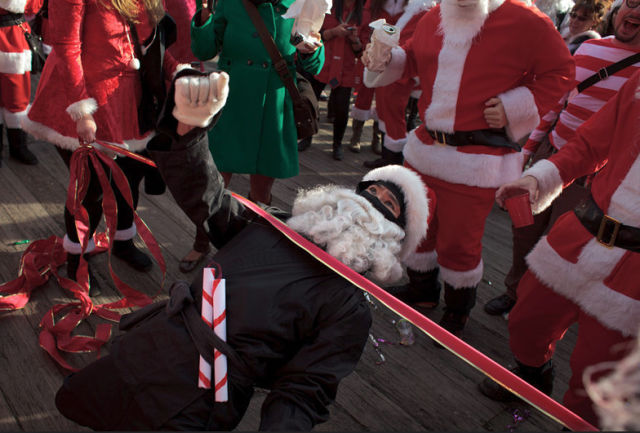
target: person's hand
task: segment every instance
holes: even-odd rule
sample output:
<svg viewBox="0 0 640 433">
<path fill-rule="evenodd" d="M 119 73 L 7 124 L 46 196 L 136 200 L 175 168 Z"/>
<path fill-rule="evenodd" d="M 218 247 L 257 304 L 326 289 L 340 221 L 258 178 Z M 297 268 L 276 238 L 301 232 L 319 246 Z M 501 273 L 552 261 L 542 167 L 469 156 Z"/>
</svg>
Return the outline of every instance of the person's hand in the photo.
<svg viewBox="0 0 640 433">
<path fill-rule="evenodd" d="M 539 187 L 537 179 L 533 176 L 527 175 L 515 181 L 501 185 L 495 193 L 496 201 L 500 207 L 504 208 L 504 204 L 506 199 L 515 195 L 519 191 L 525 190 L 529 193 L 530 202 L 533 204 L 537 201 L 539 193 Z"/>
<path fill-rule="evenodd" d="M 486 107 L 484 111 L 484 117 L 486 121 L 490 128 L 504 128 L 507 124 L 507 120 L 505 111 L 502 102 L 500 98 L 494 97 L 485 102 Z"/>
<path fill-rule="evenodd" d="M 347 37 L 351 34 L 351 30 L 347 29 L 350 27 L 348 23 L 342 23 L 337 26 L 325 31 L 325 35 L 328 30 L 330 38 L 330 39 L 338 37 Z"/>
<path fill-rule="evenodd" d="M 212 2 L 215 0 L 203 0 L 200 19 L 201 19 L 200 23 L 205 23 L 211 15 L 211 11 L 208 6 L 208 2 Z"/>
<path fill-rule="evenodd" d="M 96 136 L 97 126 L 93 117 L 91 114 L 86 114 L 76 122 L 76 129 L 79 140 L 81 144 L 87 144 L 95 142 Z"/>
<path fill-rule="evenodd" d="M 320 47 L 322 46 L 322 43 L 320 39 L 315 39 L 311 42 L 305 41 L 304 40 L 298 44 L 296 46 L 296 50 L 304 54 L 310 54 L 314 52 Z"/>
<path fill-rule="evenodd" d="M 175 83 L 175 106 L 173 110 L 173 115 L 178 121 L 191 126 L 206 127 L 210 122 L 214 115 L 225 105 L 229 90 L 228 83 L 229 77 L 227 73 L 223 72 L 220 73 L 214 72 L 206 76 L 184 76 L 177 79 Z"/>
<path fill-rule="evenodd" d="M 360 43 L 360 40 L 358 36 L 358 29 L 355 25 L 350 27 L 346 27 L 349 32 L 347 36 L 348 41 L 353 45 L 353 44 Z"/>
</svg>

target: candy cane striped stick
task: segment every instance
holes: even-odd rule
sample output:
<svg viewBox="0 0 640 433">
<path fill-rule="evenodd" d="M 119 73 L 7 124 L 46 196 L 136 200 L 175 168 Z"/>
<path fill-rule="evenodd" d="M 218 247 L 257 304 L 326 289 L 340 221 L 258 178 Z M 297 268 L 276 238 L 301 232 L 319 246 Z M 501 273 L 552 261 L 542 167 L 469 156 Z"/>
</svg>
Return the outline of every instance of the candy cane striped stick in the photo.
<svg viewBox="0 0 640 433">
<path fill-rule="evenodd" d="M 225 279 L 219 279 L 219 284 L 214 284 L 213 291 L 213 329 L 216 335 L 225 342 L 226 340 L 226 310 L 225 287 Z M 227 357 L 214 348 L 214 368 L 215 390 L 215 402 L 224 402 L 228 401 L 228 388 L 227 381 L 228 377 L 227 368 Z"/>
<path fill-rule="evenodd" d="M 214 331 L 219 338 L 226 342 L 226 311 L 225 288 L 225 280 L 215 277 L 215 268 L 205 268 L 203 271 L 203 281 L 202 318 Z M 215 401 L 220 402 L 224 402 L 228 400 L 227 372 L 227 357 L 214 348 L 214 369 Z M 200 356 L 199 379 L 199 388 L 211 388 L 211 365 Z"/>
<path fill-rule="evenodd" d="M 213 328 L 213 285 L 211 279 L 216 280 L 211 277 L 211 268 L 204 268 L 203 273 L 202 301 L 201 314 L 202 319 L 209 327 Z M 200 355 L 199 362 L 199 373 L 198 388 L 211 389 L 211 365 Z"/>
</svg>

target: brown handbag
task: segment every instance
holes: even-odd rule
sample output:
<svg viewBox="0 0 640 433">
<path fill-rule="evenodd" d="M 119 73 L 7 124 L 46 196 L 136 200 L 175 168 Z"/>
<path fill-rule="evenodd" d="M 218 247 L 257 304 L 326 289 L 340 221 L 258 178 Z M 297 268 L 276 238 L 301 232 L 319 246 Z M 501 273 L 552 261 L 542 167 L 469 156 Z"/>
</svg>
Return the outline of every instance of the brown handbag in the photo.
<svg viewBox="0 0 640 433">
<path fill-rule="evenodd" d="M 242 0 L 245 8 L 255 27 L 265 47 L 271 58 L 272 62 L 282 81 L 290 94 L 293 104 L 294 119 L 296 124 L 297 136 L 299 140 L 310 137 L 318 132 L 318 102 L 312 87 L 310 83 L 300 73 L 296 73 L 297 87 L 285 61 L 278 49 L 272 37 L 269 33 L 255 5 L 248 0 Z"/>
</svg>

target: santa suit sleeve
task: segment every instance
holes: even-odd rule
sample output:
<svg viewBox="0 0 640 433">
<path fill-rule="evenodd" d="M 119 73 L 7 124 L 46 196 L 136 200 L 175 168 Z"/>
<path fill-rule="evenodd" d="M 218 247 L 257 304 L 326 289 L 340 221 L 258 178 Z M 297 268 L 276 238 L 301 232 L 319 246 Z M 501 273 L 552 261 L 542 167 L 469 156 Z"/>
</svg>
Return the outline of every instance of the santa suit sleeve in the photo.
<svg viewBox="0 0 640 433">
<path fill-rule="evenodd" d="M 87 91 L 81 57 L 82 47 L 81 36 L 85 11 L 85 4 L 83 0 L 57 0 L 49 4 L 50 24 L 55 23 L 51 33 L 51 41 L 56 54 L 63 60 L 58 64 L 63 70 L 63 75 L 68 78 L 59 84 L 65 87 L 65 93 L 71 104 L 65 109 L 75 122 L 87 114 L 91 114 L 97 110 L 97 102 Z"/>
<path fill-rule="evenodd" d="M 555 106 L 548 111 L 542 118 L 538 126 L 531 132 L 525 145 L 523 148 L 524 154 L 532 154 L 536 152 L 540 144 L 551 131 L 553 125 L 554 125 L 563 109 L 567 100 L 569 93 L 567 92 L 558 102 Z"/>
<path fill-rule="evenodd" d="M 549 19 L 536 17 L 531 28 L 527 33 L 528 41 L 522 46 L 531 48 L 530 52 L 532 69 L 528 72 L 529 80 L 524 84 L 497 95 L 501 99 L 507 119 L 506 132 L 513 140 L 517 141 L 531 132 L 538 124 L 540 120 L 569 89 L 574 82 L 575 72 L 575 60 L 568 50 L 563 40 Z"/>
<path fill-rule="evenodd" d="M 35 14 L 41 9 L 43 4 L 43 0 L 27 0 L 26 3 L 24 10 L 25 15 L 31 15 Z"/>
<path fill-rule="evenodd" d="M 260 431 L 310 431 L 315 424 L 328 420 L 329 413 L 327 407 L 336 397 L 339 382 L 355 369 L 367 341 L 371 318 L 369 307 L 361 294 L 357 292 L 345 302 L 344 293 L 345 287 L 335 287 L 339 290 L 328 291 L 324 293 L 333 293 L 333 299 L 325 300 L 315 321 L 313 332 L 317 334 L 300 348 L 296 354 L 282 367 L 276 372 L 276 378 L 271 391 L 262 405 Z"/>
<path fill-rule="evenodd" d="M 628 119 L 624 114 L 633 113 L 633 104 L 637 103 L 635 95 L 640 75 L 636 74 L 634 79 L 629 79 L 621 88 L 618 94 L 612 98 L 595 114 L 579 127 L 571 140 L 563 146 L 561 150 L 547 160 L 542 160 L 523 173 L 523 176 L 530 175 L 538 179 L 539 193 L 538 199 L 532 207 L 535 212 L 540 212 L 550 205 L 563 189 L 576 179 L 599 171 L 607 162 L 611 146 L 616 135 L 613 131 L 623 128 L 629 128 Z"/>
</svg>

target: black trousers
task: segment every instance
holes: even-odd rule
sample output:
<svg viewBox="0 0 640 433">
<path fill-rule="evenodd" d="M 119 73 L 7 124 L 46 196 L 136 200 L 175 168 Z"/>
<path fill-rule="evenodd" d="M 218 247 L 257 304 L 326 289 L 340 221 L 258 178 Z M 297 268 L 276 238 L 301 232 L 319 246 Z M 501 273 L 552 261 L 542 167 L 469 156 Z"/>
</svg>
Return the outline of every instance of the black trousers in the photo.
<svg viewBox="0 0 640 433">
<path fill-rule="evenodd" d="M 102 205 L 103 193 L 96 171 L 91 162 L 89 162 L 90 179 L 83 205 L 88 212 L 90 229 L 89 236 L 94 234 L 102 215 Z M 116 161 L 128 180 L 131 191 L 133 203 L 133 209 L 137 208 L 139 197 L 139 186 L 147 169 L 145 164 L 127 157 L 117 157 Z M 133 212 L 122 195 L 117 189 L 111 177 L 110 170 L 102 164 L 110 180 L 115 195 L 117 206 L 117 230 L 124 230 L 130 228 L 134 222 Z M 72 242 L 79 242 L 74 218 L 65 205 L 64 214 L 66 233 Z M 56 147 L 65 164 L 69 167 L 72 151 Z"/>
</svg>

